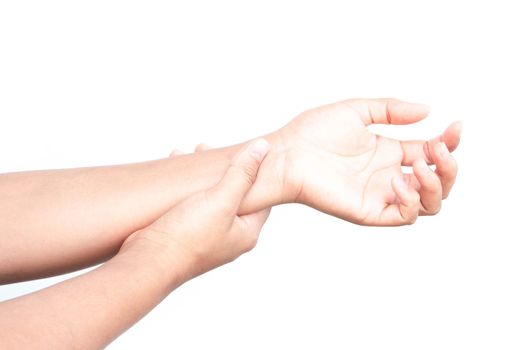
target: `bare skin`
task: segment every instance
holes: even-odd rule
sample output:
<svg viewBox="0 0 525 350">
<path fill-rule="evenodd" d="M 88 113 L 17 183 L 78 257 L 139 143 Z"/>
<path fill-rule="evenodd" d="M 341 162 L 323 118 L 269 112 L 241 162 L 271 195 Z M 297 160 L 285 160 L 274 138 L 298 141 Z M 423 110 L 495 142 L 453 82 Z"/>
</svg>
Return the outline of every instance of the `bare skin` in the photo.
<svg viewBox="0 0 525 350">
<path fill-rule="evenodd" d="M 401 141 L 375 135 L 365 127 L 373 123 L 390 124 L 407 124 L 419 121 L 428 115 L 427 106 L 406 104 L 395 100 L 349 100 L 307 111 L 283 128 L 284 138 L 287 142 L 289 162 L 286 178 L 295 184 L 296 192 L 295 201 L 309 205 L 324 212 L 361 225 L 392 226 L 414 223 L 418 215 L 433 215 L 439 211 L 442 199 L 446 198 L 454 182 L 458 167 L 449 152 L 457 147 L 461 130 L 460 123 L 454 123 L 441 135 L 429 141 Z M 409 186 L 407 203 L 400 203 L 400 192 L 403 182 L 394 182 L 402 177 Z M 401 165 L 414 167 L 414 175 L 402 175 Z M 437 169 L 435 173 L 427 167 L 427 163 L 436 165 Z"/>
<path fill-rule="evenodd" d="M 269 209 L 241 216 L 237 215 L 241 201 L 256 179 L 258 168 L 270 146 L 263 140 L 251 144 L 239 152 L 218 184 L 208 190 L 199 192 L 183 201 L 149 226 L 128 237 L 117 255 L 100 267 L 83 275 L 31 294 L 8 301 L 0 304 L 0 349 L 96 349 L 103 348 L 152 309 L 174 289 L 195 276 L 232 261 L 255 246 L 261 229 L 269 214 Z"/>
<path fill-rule="evenodd" d="M 412 224 L 419 215 L 434 215 L 440 210 L 442 200 L 448 195 L 456 177 L 457 165 L 449 152 L 458 147 L 461 124 L 454 123 L 441 135 L 429 141 L 401 141 L 374 135 L 365 127 L 372 123 L 409 124 L 425 118 L 428 113 L 427 107 L 391 99 L 369 100 L 360 99 L 343 101 L 303 112 L 286 126 L 266 136 L 271 148 L 260 168 L 257 180 L 239 206 L 239 215 L 249 214 L 275 205 L 294 202 L 306 204 L 321 211 L 361 225 L 389 226 Z M 246 144 L 242 144 L 142 163 L 106 167 L 0 174 L 0 284 L 59 274 L 102 262 L 113 256 L 130 234 L 147 226 L 177 203 L 218 183 L 237 151 Z M 414 167 L 414 175 L 402 175 L 401 165 Z M 436 172 L 431 171 L 426 164 L 436 164 Z"/>
</svg>

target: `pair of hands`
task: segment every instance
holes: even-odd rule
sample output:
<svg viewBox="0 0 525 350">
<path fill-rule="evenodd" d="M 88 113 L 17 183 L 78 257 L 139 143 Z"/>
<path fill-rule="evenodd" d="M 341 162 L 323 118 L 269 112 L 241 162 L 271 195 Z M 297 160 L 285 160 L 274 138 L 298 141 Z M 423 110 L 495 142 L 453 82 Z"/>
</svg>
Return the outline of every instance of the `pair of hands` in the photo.
<svg viewBox="0 0 525 350">
<path fill-rule="evenodd" d="M 269 215 L 269 208 L 246 215 L 240 215 L 243 202 L 255 193 L 268 192 L 274 204 L 293 202 L 303 203 L 324 212 L 361 225 L 394 226 L 414 223 L 419 215 L 434 215 L 440 210 L 442 200 L 448 196 L 457 174 L 457 165 L 450 153 L 459 145 L 461 123 L 451 124 L 442 135 L 427 141 L 401 141 L 373 134 L 366 127 L 371 124 L 410 124 L 421 120 L 428 115 L 428 107 L 392 99 L 357 100 L 343 101 L 304 112 L 281 129 L 266 138 L 272 141 L 270 146 L 263 138 L 253 142 L 243 148 L 233 159 L 222 180 L 214 187 L 194 195 L 179 204 L 147 228 L 132 235 L 125 242 L 122 249 L 144 241 L 168 247 L 178 254 L 186 255 L 191 263 L 190 278 L 233 260 L 255 246 L 261 228 Z M 413 174 L 403 174 L 401 166 L 413 167 Z M 428 167 L 432 164 L 436 165 L 435 172 Z"/>
</svg>

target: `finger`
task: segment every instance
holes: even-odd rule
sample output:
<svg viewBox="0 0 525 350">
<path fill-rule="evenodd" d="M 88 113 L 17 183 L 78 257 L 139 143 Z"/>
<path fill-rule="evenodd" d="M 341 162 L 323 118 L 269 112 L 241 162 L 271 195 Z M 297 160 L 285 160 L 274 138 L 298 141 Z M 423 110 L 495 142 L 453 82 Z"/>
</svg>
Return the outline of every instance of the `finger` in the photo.
<svg viewBox="0 0 525 350">
<path fill-rule="evenodd" d="M 170 158 L 172 157 L 176 157 L 176 156 L 184 154 L 184 152 L 181 152 L 183 151 L 177 149 L 173 149 L 170 154 L 169 156 Z"/>
<path fill-rule="evenodd" d="M 242 230 L 248 234 L 252 234 L 258 236 L 262 228 L 270 214 L 271 208 L 267 208 L 251 214 L 244 215 L 239 217 L 239 220 Z"/>
<path fill-rule="evenodd" d="M 420 201 L 419 193 L 409 186 L 401 178 L 395 177 L 392 180 L 392 187 L 397 198 L 397 203 L 391 204 L 386 207 L 381 214 L 380 220 L 380 224 L 387 226 L 398 226 L 412 224 L 415 222 L 418 216 Z"/>
<path fill-rule="evenodd" d="M 238 218 L 242 219 L 246 226 L 246 230 L 249 232 L 254 232 L 258 233 L 267 220 L 270 214 L 271 208 L 267 208 L 251 214 L 247 214 Z"/>
<path fill-rule="evenodd" d="M 197 153 L 205 151 L 211 149 L 212 147 L 204 143 L 199 143 L 195 148 L 195 153 Z"/>
<path fill-rule="evenodd" d="M 428 114 L 430 110 L 428 106 L 421 104 L 410 103 L 394 99 L 387 98 L 389 99 L 363 99 L 346 101 L 352 108 L 358 112 L 362 120 L 365 125 L 376 124 L 394 124 L 401 125 L 415 123 L 425 118 Z"/>
<path fill-rule="evenodd" d="M 230 166 L 222 179 L 211 191 L 214 196 L 225 205 L 236 212 L 244 196 L 255 182 L 259 167 L 270 147 L 269 143 L 262 138 L 250 143 L 250 144 L 235 155 Z"/>
<path fill-rule="evenodd" d="M 438 143 L 434 148 L 433 156 L 435 160 L 436 166 L 436 173 L 441 181 L 442 191 L 442 197 L 443 199 L 447 198 L 454 184 L 457 175 L 458 169 L 457 163 L 448 150 L 444 143 Z"/>
<path fill-rule="evenodd" d="M 254 248 L 258 240 L 261 230 L 269 215 L 271 210 L 272 209 L 268 208 L 251 214 L 244 215 L 236 218 L 235 223 L 237 227 L 243 234 L 240 236 L 244 238 L 243 245 L 242 243 L 244 252 L 248 251 Z"/>
<path fill-rule="evenodd" d="M 419 182 L 413 173 L 404 173 L 403 176 L 404 179 L 406 183 L 407 183 L 409 187 L 413 188 L 418 192 L 419 192 L 420 186 Z"/>
<path fill-rule="evenodd" d="M 441 208 L 442 194 L 442 187 L 441 182 L 437 174 L 432 171 L 423 159 L 419 159 L 414 162 L 413 168 L 414 174 L 419 184 L 420 206 L 420 214 L 425 215 L 434 215 L 438 213 Z"/>
<path fill-rule="evenodd" d="M 462 128 L 462 122 L 454 122 L 447 128 L 443 134 L 427 141 L 402 141 L 401 144 L 403 151 L 403 156 L 402 165 L 407 166 L 411 166 L 416 159 L 422 158 L 429 164 L 435 164 L 431 150 L 440 142 L 444 142 L 450 152 L 454 151 L 458 147 L 460 140 Z"/>
</svg>

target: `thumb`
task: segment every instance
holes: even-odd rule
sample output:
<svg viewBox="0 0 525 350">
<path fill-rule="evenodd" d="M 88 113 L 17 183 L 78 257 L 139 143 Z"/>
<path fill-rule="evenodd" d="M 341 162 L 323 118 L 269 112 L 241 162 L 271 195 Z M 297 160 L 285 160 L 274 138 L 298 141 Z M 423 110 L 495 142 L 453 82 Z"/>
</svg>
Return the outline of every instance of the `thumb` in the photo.
<svg viewBox="0 0 525 350">
<path fill-rule="evenodd" d="M 428 115 L 430 110 L 428 106 L 420 104 L 412 103 L 389 98 L 385 99 L 369 99 L 351 100 L 351 106 L 357 111 L 365 125 L 376 124 L 389 124 L 402 125 L 415 123 L 423 119 Z"/>
<path fill-rule="evenodd" d="M 242 200 L 253 184 L 255 183 L 259 167 L 270 148 L 269 143 L 263 139 L 257 139 L 249 144 L 233 157 L 232 162 L 221 181 L 217 184 L 214 190 L 220 201 L 224 202 L 228 206 L 237 210 Z"/>
</svg>

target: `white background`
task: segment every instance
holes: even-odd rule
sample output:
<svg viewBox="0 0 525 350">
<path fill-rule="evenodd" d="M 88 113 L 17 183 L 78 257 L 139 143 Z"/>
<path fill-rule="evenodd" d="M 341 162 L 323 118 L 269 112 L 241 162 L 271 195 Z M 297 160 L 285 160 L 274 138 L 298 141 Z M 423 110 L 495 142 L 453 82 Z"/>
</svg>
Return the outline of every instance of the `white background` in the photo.
<svg viewBox="0 0 525 350">
<path fill-rule="evenodd" d="M 376 128 L 380 132 L 405 138 L 434 136 L 455 120 L 464 120 L 463 142 L 455 155 L 461 165 L 457 185 L 439 216 L 420 219 L 414 226 L 398 228 L 367 228 L 353 225 L 297 205 L 276 207 L 255 250 L 237 261 L 187 283 L 111 345 L 109 349 L 266 349 L 270 348 L 391 349 L 525 349 L 525 241 L 522 220 L 525 85 L 524 23 L 518 1 L 366 1 L 360 2 L 250 1 L 1 1 L 0 10 L 0 171 L 86 166 L 139 161 L 167 156 L 173 146 L 188 151 L 199 141 L 218 146 L 235 143 L 274 130 L 307 108 L 351 97 L 396 97 L 433 106 L 431 116 L 417 126 Z M 8 299 L 54 283 L 67 277 L 0 287 L 0 299 Z"/>
</svg>

